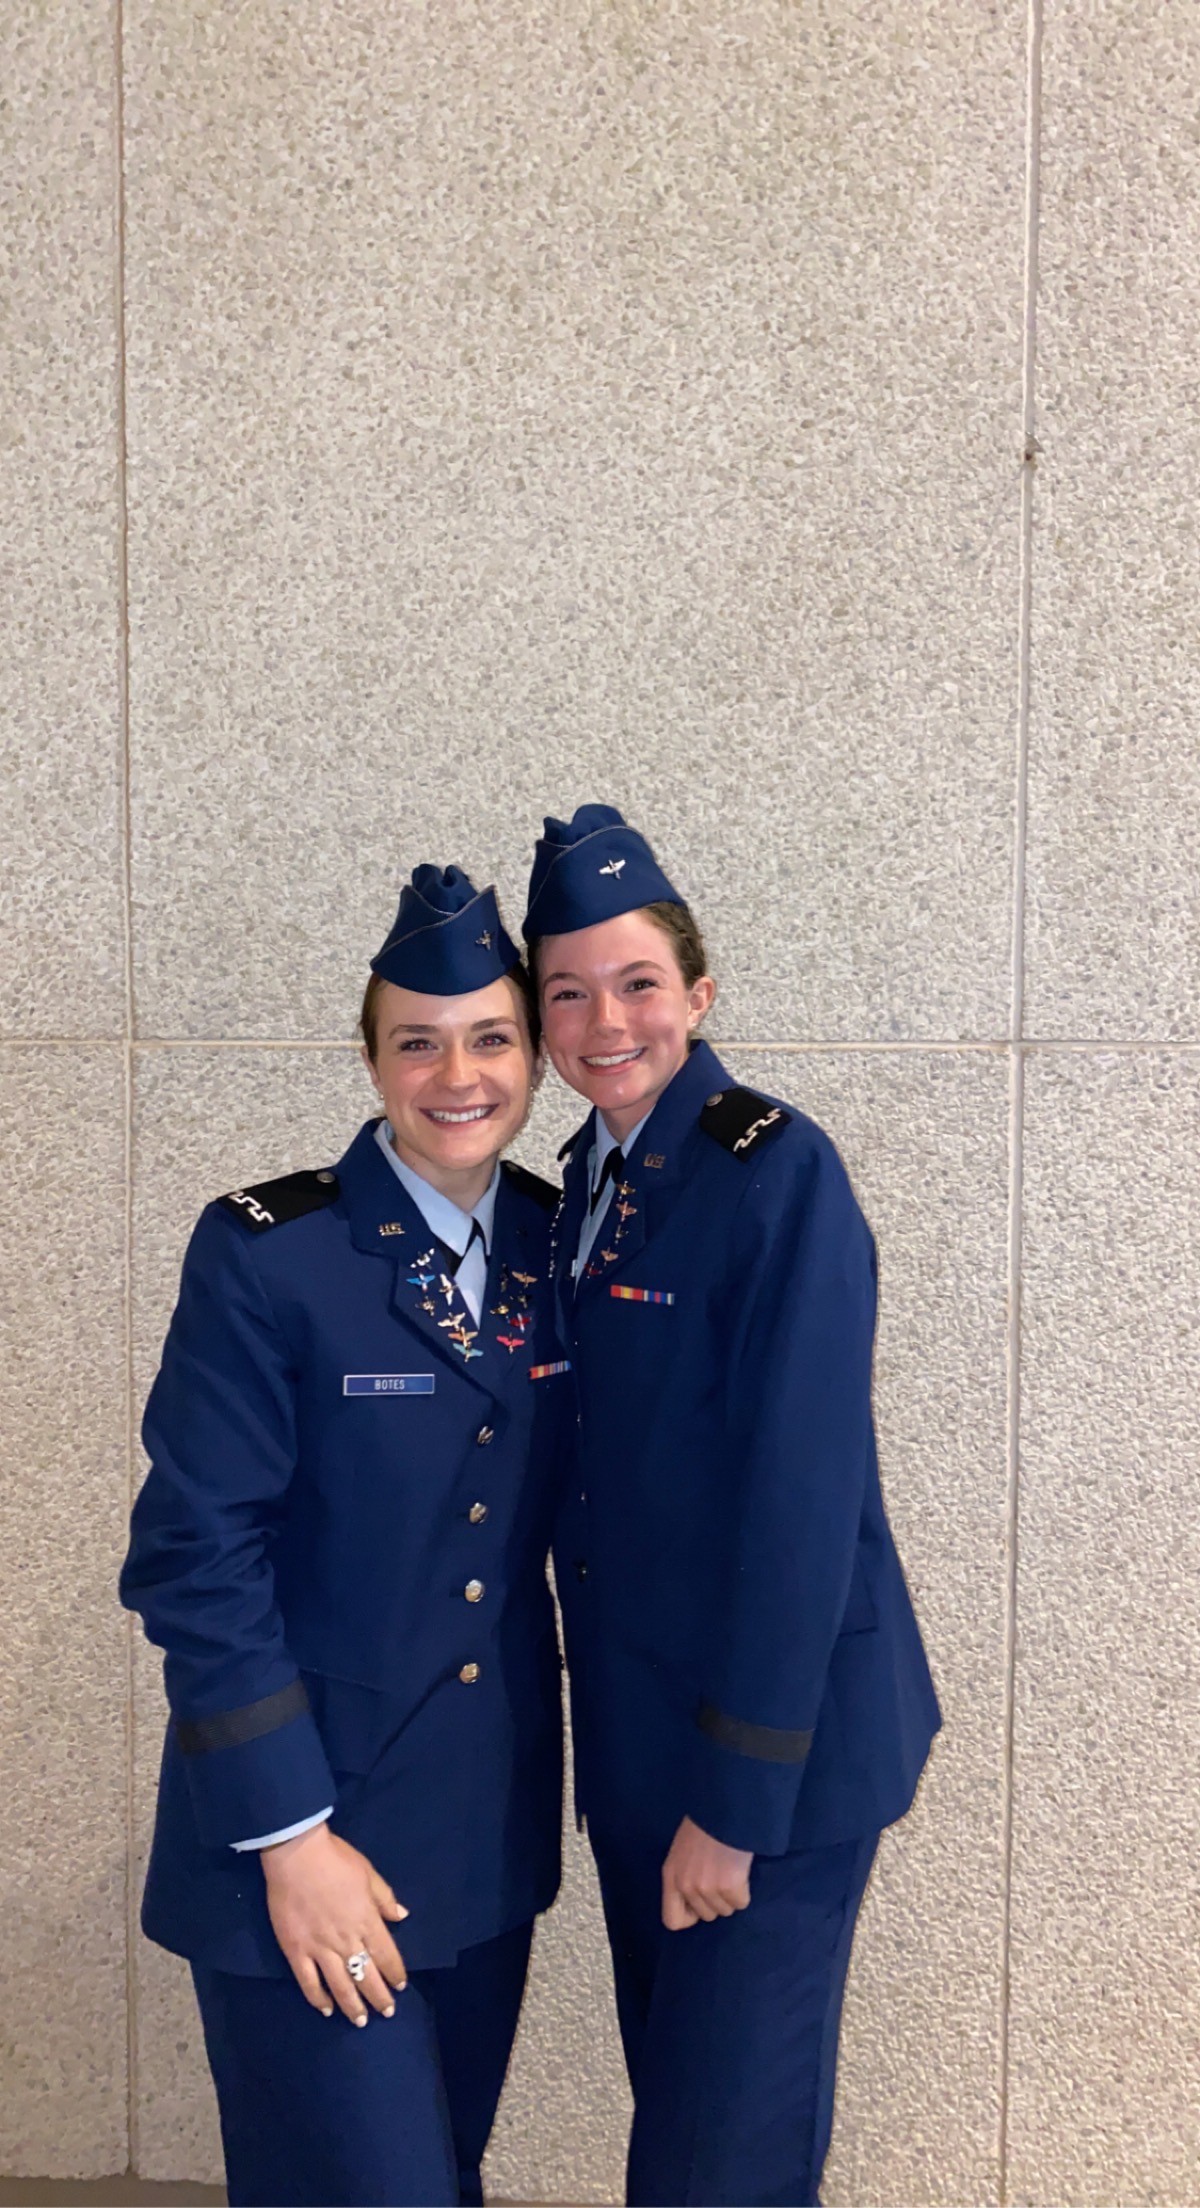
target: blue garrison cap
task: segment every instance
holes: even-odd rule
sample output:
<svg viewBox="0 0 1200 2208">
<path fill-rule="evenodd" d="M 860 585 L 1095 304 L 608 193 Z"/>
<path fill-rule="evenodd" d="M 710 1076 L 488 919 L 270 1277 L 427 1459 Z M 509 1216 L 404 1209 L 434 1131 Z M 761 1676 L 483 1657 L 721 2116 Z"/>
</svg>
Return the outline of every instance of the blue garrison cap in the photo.
<svg viewBox="0 0 1200 2208">
<path fill-rule="evenodd" d="M 454 866 L 443 870 L 428 864 L 417 867 L 402 893 L 396 919 L 384 945 L 371 961 L 371 969 L 385 981 L 426 994 L 452 996 L 480 990 L 509 972 L 520 962 L 520 953 L 501 923 L 493 886 L 478 893 L 466 873 Z"/>
<path fill-rule="evenodd" d="M 576 931 L 655 902 L 682 904 L 686 901 L 663 874 L 646 839 L 625 823 L 618 809 L 603 804 L 578 807 L 569 824 L 547 816 L 535 853 L 523 930 L 526 940 Z"/>
</svg>

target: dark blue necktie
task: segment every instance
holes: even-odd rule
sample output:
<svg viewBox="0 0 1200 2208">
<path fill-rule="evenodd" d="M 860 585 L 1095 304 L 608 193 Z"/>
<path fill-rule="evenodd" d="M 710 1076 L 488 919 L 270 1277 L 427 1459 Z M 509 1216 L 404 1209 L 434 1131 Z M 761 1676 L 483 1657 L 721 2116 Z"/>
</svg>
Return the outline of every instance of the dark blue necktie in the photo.
<svg viewBox="0 0 1200 2208">
<path fill-rule="evenodd" d="M 477 1240 L 484 1245 L 485 1260 L 487 1253 L 482 1229 L 478 1220 L 472 1216 L 470 1234 L 466 1248 L 460 1253 L 456 1251 L 440 1237 L 435 1236 L 435 1241 L 442 1254 L 444 1261 L 444 1270 L 449 1277 L 455 1278 Z"/>
<path fill-rule="evenodd" d="M 624 1156 L 620 1144 L 616 1144 L 606 1153 L 597 1183 L 590 1199 L 590 1216 L 594 1216 L 598 1208 L 610 1179 L 615 1179 L 618 1172 L 624 1165 Z"/>
</svg>

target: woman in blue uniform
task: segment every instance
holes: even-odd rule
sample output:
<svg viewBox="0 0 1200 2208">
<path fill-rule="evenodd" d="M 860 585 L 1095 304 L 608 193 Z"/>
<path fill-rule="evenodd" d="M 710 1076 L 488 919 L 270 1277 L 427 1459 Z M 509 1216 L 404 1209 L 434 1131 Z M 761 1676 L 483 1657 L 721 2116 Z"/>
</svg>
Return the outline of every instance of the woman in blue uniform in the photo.
<svg viewBox="0 0 1200 2208">
<path fill-rule="evenodd" d="M 472 2202 L 520 2008 L 533 1916 L 553 1902 L 559 1876 L 560 1674 L 553 1610 L 545 1579 L 563 1366 L 546 1323 L 550 1212 L 557 1192 L 499 1157 L 526 1117 L 536 1056 L 527 980 L 490 890 L 477 894 L 461 871 L 417 869 L 363 1000 L 364 1057 L 383 1106 L 336 1164 L 238 1190 L 207 1206 L 196 1228 L 143 1431 L 151 1468 L 136 1505 L 121 1594 L 163 1650 L 170 1714 L 142 1921 L 148 1936 L 191 1961 L 219 2103 L 231 2203 Z"/>
<path fill-rule="evenodd" d="M 586 806 L 568 823 L 548 819 L 535 856 L 525 930 L 539 985 L 546 1046 L 559 1073 L 593 1108 L 569 1149 L 555 1263 L 560 1338 L 573 1364 L 579 1426 L 575 1467 L 556 1551 L 570 1674 L 578 1788 L 601 1881 L 634 2112 L 627 2197 L 633 2203 L 815 2203 L 831 2129 L 840 2010 L 853 1930 L 881 1829 L 908 1810 L 940 1715 L 880 1493 L 870 1402 L 876 1278 L 873 1242 L 831 1141 L 795 1107 L 739 1087 L 697 1032 L 715 994 L 696 923 L 643 840 L 612 807 Z"/>
</svg>

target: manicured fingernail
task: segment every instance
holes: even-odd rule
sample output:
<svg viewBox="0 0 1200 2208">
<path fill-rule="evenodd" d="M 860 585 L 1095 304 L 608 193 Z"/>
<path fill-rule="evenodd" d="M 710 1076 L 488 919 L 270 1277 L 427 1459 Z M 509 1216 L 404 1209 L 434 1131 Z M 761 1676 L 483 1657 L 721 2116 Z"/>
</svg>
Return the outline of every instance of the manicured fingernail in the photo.
<svg viewBox="0 0 1200 2208">
<path fill-rule="evenodd" d="M 367 2021 L 366 2013 L 357 2015 L 353 2020 L 356 2028 L 365 2028 Z"/>
<path fill-rule="evenodd" d="M 321 2011 L 322 2015 L 326 2018 L 331 2018 L 334 2012 L 332 2007 L 323 2007 Z"/>
<path fill-rule="evenodd" d="M 406 1919 L 410 1913 L 405 1906 L 397 1904 L 398 1916 L 401 1919 Z"/>
<path fill-rule="evenodd" d="M 394 2004 L 389 2004 L 382 2013 L 386 2019 L 394 2016 L 395 2012 Z"/>
</svg>

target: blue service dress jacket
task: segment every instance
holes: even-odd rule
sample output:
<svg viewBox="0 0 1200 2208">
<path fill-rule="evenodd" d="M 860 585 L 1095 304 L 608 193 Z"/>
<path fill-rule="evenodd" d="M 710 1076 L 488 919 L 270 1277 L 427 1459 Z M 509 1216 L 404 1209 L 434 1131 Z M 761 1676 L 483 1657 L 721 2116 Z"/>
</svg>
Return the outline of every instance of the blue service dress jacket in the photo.
<svg viewBox="0 0 1200 2208">
<path fill-rule="evenodd" d="M 876 1296 L 875 1247 L 833 1144 L 796 1109 L 737 1087 L 708 1045 L 698 1042 L 636 1138 L 578 1283 L 570 1271 L 586 1206 L 594 1117 L 573 1140 L 555 1237 L 558 1322 L 578 1399 L 574 1472 L 556 1539 L 556 1566 L 569 1666 L 580 1807 L 592 1825 L 667 1846 L 684 1814 L 725 1843 L 769 1856 L 868 1836 L 907 1811 L 941 1717 L 881 1495 L 870 1399 Z"/>
<path fill-rule="evenodd" d="M 545 1564 L 558 1484 L 564 1377 L 549 1318 L 549 1226 L 556 1191 L 517 1167 L 502 1166 L 484 1304 L 476 1327 L 431 1242 L 429 1227 L 381 1153 L 370 1121 L 334 1169 L 296 1175 L 210 1203 L 196 1226 L 143 1432 L 151 1468 L 136 1504 L 120 1592 L 162 1649 L 169 1713 L 142 1923 L 151 1939 L 211 1968 L 272 1976 L 287 1971 L 268 1918 L 261 1862 L 231 1844 L 280 1831 L 334 1804 L 333 1828 L 370 1857 L 411 1913 L 399 1936 L 410 1968 L 438 1967 L 550 1906 L 558 1886 L 561 1776 L 561 1669 Z"/>
</svg>

